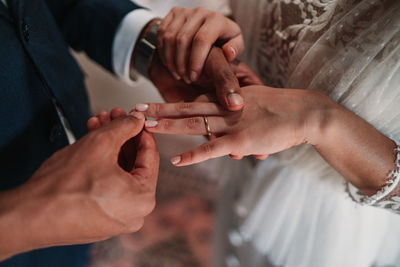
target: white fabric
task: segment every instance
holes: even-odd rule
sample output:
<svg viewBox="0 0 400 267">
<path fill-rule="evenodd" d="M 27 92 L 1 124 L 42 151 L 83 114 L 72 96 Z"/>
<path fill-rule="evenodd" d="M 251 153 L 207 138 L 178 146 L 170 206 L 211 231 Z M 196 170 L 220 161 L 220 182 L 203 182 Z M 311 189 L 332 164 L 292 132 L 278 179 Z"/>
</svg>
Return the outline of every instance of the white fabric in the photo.
<svg viewBox="0 0 400 267">
<path fill-rule="evenodd" d="M 125 16 L 120 24 L 118 29 L 114 38 L 112 52 L 112 59 L 114 71 L 120 79 L 129 84 L 134 84 L 130 77 L 130 66 L 132 53 L 135 45 L 139 37 L 141 32 L 146 25 L 152 20 L 156 18 L 156 15 L 150 11 L 145 9 L 136 9 Z"/>
<path fill-rule="evenodd" d="M 179 6 L 189 8 L 199 7 L 203 7 L 209 10 L 216 11 L 227 15 L 231 13 L 229 5 L 229 0 L 134 0 L 134 2 L 142 6 L 150 9 L 154 13 L 158 16 L 163 17 L 167 15 L 171 9 L 175 6 Z"/>
<path fill-rule="evenodd" d="M 268 85 L 279 87 L 319 90 L 345 106 L 372 124 L 383 133 L 396 141 L 400 141 L 400 1 L 387 0 L 232 0 L 233 14 L 244 32 L 247 48 L 244 59 L 254 67 Z M 358 205 L 351 200 L 346 191 L 344 178 L 328 165 L 311 146 L 303 145 L 279 154 L 258 165 L 254 177 L 239 177 L 245 184 L 238 187 L 241 196 L 234 205 L 240 221 L 239 230 L 246 243 L 275 266 L 315 267 L 328 266 L 354 267 L 363 266 L 400 266 L 400 216 L 382 209 Z M 264 262 L 258 265 L 244 264 L 243 258 L 239 247 L 238 258 L 244 267 L 267 266 L 267 261 L 252 259 L 252 262 Z"/>
</svg>

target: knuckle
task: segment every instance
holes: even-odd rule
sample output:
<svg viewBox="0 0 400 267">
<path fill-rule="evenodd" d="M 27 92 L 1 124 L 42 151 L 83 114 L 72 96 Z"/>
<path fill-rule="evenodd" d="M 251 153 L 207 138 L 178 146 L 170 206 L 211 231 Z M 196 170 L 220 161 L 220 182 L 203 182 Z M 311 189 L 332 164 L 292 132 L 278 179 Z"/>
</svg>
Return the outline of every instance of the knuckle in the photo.
<svg viewBox="0 0 400 267">
<path fill-rule="evenodd" d="M 150 106 L 152 106 L 152 108 L 153 114 L 156 115 L 160 114 L 161 110 L 161 105 L 159 104 L 154 104 Z"/>
<path fill-rule="evenodd" d="M 204 144 L 201 146 L 201 148 L 202 152 L 206 154 L 210 154 L 212 151 L 212 145 L 208 143 Z"/>
<path fill-rule="evenodd" d="M 160 26 L 158 29 L 158 33 L 159 37 L 160 35 L 164 35 L 166 32 L 166 27 L 164 26 Z"/>
<path fill-rule="evenodd" d="M 186 114 L 192 109 L 192 104 L 188 103 L 181 103 L 176 106 L 177 112 L 178 112 L 185 115 Z"/>
<path fill-rule="evenodd" d="M 200 124 L 200 122 L 199 118 L 189 118 L 187 121 L 186 128 L 190 130 L 197 129 Z"/>
<path fill-rule="evenodd" d="M 202 7 L 197 7 L 193 10 L 197 13 L 202 13 L 206 11 L 206 9 Z"/>
<path fill-rule="evenodd" d="M 216 12 L 209 12 L 207 15 L 208 19 L 213 20 L 218 19 L 220 18 L 220 14 Z"/>
<path fill-rule="evenodd" d="M 199 34 L 198 32 L 194 39 L 194 42 L 201 44 L 206 44 L 208 40 L 208 38 L 207 34 L 203 32 L 199 32 Z"/>
<path fill-rule="evenodd" d="M 170 130 L 171 126 L 171 124 L 169 120 L 162 120 L 160 121 L 159 121 L 161 128 L 165 130 L 166 131 Z"/>
<path fill-rule="evenodd" d="M 189 38 L 187 34 L 185 33 L 180 33 L 182 34 L 178 34 L 176 40 L 176 42 L 180 45 L 184 46 L 188 44 L 189 42 Z"/>
<path fill-rule="evenodd" d="M 174 6 L 176 7 L 173 7 L 171 11 L 176 14 L 178 14 L 182 12 L 183 10 L 183 8 L 179 6 Z"/>
<path fill-rule="evenodd" d="M 173 42 L 174 44 L 175 40 L 175 37 L 173 33 L 171 32 L 166 32 L 164 35 L 164 40 L 167 42 L 171 43 Z"/>
</svg>

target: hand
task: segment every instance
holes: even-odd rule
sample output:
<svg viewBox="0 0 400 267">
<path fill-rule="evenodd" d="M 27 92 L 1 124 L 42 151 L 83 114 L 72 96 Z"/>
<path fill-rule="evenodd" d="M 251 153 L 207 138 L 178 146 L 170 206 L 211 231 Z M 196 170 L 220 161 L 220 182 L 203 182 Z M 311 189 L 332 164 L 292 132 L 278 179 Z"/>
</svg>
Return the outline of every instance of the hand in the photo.
<svg viewBox="0 0 400 267">
<path fill-rule="evenodd" d="M 7 229 L 7 233 L 1 233 L 2 237 L 8 241 L 0 245 L 0 259 L 14 254 L 33 249 L 59 245 L 65 245 L 85 243 L 106 239 L 116 235 L 138 231 L 142 226 L 144 217 L 151 212 L 155 204 L 155 193 L 159 162 L 159 157 L 154 139 L 150 133 L 143 131 L 144 115 L 136 112 L 129 116 L 123 115 L 98 129 L 92 131 L 74 144 L 57 152 L 46 161 L 35 173 L 28 182 L 18 188 L 0 194 L 0 229 Z M 136 138 L 137 146 L 134 168 L 128 171 L 122 169 L 117 162 L 121 147 L 132 138 Z"/>
<path fill-rule="evenodd" d="M 222 46 L 225 56 L 228 61 L 234 60 L 244 49 L 244 43 L 241 31 L 238 25 L 230 19 L 219 13 L 213 12 L 199 7 L 194 9 L 188 8 L 174 7 L 161 23 L 158 32 L 158 49 L 163 63 L 177 80 L 184 79 L 187 83 L 196 82 L 201 75 L 207 57 L 214 43 L 218 41 Z"/>
<path fill-rule="evenodd" d="M 150 72 L 151 79 L 165 99 L 169 102 L 194 101 L 198 96 L 207 92 L 216 92 L 218 99 L 222 106 L 229 110 L 239 110 L 243 108 L 243 99 L 241 95 L 242 93 L 237 79 L 232 66 L 227 62 L 220 48 L 213 47 L 207 59 L 205 69 L 199 80 L 195 83 L 188 85 L 184 82 L 175 80 L 170 73 L 161 62 L 160 57 L 156 54 L 154 58 Z M 235 69 L 241 69 L 236 67 L 235 67 Z"/>
<path fill-rule="evenodd" d="M 204 161 L 211 158 L 219 157 L 230 154 L 239 155 L 269 155 L 306 142 L 312 143 L 315 139 L 315 135 L 323 116 L 319 116 L 327 104 L 333 102 L 327 97 L 314 91 L 285 89 L 276 89 L 264 86 L 251 86 L 242 89 L 246 102 L 243 111 L 230 112 L 223 109 L 216 103 L 154 104 L 147 104 L 146 116 L 158 118 L 156 122 L 146 122 L 146 129 L 152 133 L 203 135 L 207 134 L 204 122 L 203 116 L 207 116 L 212 132 L 216 138 L 192 150 L 173 158 L 172 163 L 177 166 L 184 166 Z"/>
</svg>

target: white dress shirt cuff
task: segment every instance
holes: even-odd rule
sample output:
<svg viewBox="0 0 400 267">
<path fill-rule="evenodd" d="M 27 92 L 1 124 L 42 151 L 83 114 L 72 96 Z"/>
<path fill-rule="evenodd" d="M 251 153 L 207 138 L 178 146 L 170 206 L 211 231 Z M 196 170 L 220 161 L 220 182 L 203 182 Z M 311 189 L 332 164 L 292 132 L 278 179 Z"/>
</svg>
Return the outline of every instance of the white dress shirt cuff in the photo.
<svg viewBox="0 0 400 267">
<path fill-rule="evenodd" d="M 139 36 L 143 29 L 149 22 L 157 17 L 155 14 L 146 9 L 136 9 L 129 13 L 124 17 L 117 30 L 113 41 L 112 54 L 112 58 L 113 68 L 118 77 L 131 86 L 134 82 L 130 77 L 130 66 L 132 54 L 135 45 L 138 40 Z"/>
</svg>

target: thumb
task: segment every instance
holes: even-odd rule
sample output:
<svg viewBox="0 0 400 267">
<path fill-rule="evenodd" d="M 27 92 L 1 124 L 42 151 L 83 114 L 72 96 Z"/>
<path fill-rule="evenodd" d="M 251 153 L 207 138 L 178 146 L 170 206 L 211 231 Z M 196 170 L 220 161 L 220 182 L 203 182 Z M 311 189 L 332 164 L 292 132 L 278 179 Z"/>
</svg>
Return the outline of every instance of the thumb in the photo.
<svg viewBox="0 0 400 267">
<path fill-rule="evenodd" d="M 240 34 L 226 43 L 224 44 L 222 48 L 225 56 L 228 61 L 228 62 L 232 62 L 235 59 L 243 52 L 244 48 L 244 43 L 243 36 Z"/>
<path fill-rule="evenodd" d="M 110 135 L 114 145 L 113 148 L 118 154 L 123 144 L 130 139 L 136 136 L 143 130 L 144 126 L 145 117 L 142 113 L 133 111 L 126 116 L 120 117 L 112 121 L 103 127 L 102 130 Z"/>
<path fill-rule="evenodd" d="M 221 49 L 213 46 L 206 63 L 206 69 L 208 76 L 212 79 L 214 87 L 216 88 L 217 97 L 221 105 L 227 109 L 233 111 L 242 110 L 244 102 L 239 83 L 234 73 L 226 59 Z"/>
</svg>

